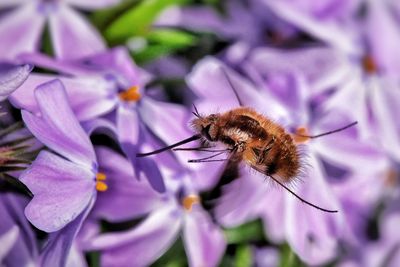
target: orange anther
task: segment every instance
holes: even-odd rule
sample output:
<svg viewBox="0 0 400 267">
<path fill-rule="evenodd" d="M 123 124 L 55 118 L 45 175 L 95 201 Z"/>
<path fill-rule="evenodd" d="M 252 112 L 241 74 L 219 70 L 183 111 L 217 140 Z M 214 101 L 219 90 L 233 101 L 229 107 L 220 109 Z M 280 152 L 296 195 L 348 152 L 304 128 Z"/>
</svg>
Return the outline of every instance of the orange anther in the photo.
<svg viewBox="0 0 400 267">
<path fill-rule="evenodd" d="M 292 136 L 295 142 L 299 144 L 307 142 L 310 138 L 306 135 L 308 135 L 308 131 L 306 127 L 298 127 L 296 131 Z"/>
<path fill-rule="evenodd" d="M 137 101 L 141 98 L 141 94 L 137 91 L 139 91 L 139 87 L 137 86 L 132 86 L 132 87 L 123 92 L 119 93 L 119 98 L 124 101 Z"/>
<path fill-rule="evenodd" d="M 101 181 L 97 181 L 96 184 L 96 190 L 102 192 L 106 191 L 108 188 L 108 187 L 105 183 Z"/>
<path fill-rule="evenodd" d="M 187 211 L 191 211 L 194 204 L 196 204 L 200 203 L 200 199 L 199 196 L 195 195 L 188 195 L 182 200 L 182 204 L 185 210 Z"/>
</svg>

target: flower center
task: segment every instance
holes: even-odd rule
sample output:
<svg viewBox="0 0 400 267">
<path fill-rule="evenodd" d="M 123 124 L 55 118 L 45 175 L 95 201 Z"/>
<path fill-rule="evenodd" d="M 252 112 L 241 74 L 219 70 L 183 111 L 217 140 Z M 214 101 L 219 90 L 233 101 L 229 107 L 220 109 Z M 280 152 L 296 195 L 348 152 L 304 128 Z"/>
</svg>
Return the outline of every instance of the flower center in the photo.
<svg viewBox="0 0 400 267">
<path fill-rule="evenodd" d="M 389 187 L 395 187 L 397 185 L 398 181 L 398 172 L 396 170 L 392 169 L 388 170 L 388 171 L 384 180 L 384 184 Z"/>
<path fill-rule="evenodd" d="M 96 190 L 102 192 L 106 191 L 108 188 L 107 184 L 104 182 L 106 179 L 106 175 L 103 173 L 100 172 L 96 174 Z"/>
<path fill-rule="evenodd" d="M 133 86 L 128 89 L 124 91 L 119 93 L 119 98 L 124 101 L 132 102 L 140 100 L 141 96 L 141 94 L 137 91 L 139 91 L 139 87 L 137 86 Z"/>
<path fill-rule="evenodd" d="M 193 194 L 186 196 L 182 201 L 182 205 L 186 211 L 190 212 L 192 210 L 192 206 L 195 204 L 196 204 L 200 203 L 200 199 L 199 196 Z"/>
<path fill-rule="evenodd" d="M 377 72 L 378 70 L 378 69 L 377 65 L 375 61 L 371 55 L 365 55 L 362 59 L 362 65 L 365 72 L 369 74 L 373 74 Z"/>
<path fill-rule="evenodd" d="M 299 144 L 306 143 L 310 138 L 308 136 L 308 131 L 306 127 L 300 127 L 296 129 L 296 131 L 292 136 L 295 142 Z"/>
</svg>

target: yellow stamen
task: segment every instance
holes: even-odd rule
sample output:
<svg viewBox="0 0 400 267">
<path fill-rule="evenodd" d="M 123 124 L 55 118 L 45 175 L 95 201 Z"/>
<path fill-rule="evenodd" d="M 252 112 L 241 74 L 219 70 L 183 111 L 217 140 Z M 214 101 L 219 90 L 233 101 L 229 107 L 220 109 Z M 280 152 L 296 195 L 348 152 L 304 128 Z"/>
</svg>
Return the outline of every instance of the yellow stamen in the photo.
<svg viewBox="0 0 400 267">
<path fill-rule="evenodd" d="M 106 180 L 106 175 L 103 173 L 100 172 L 96 174 L 96 180 L 98 181 L 102 181 Z"/>
<path fill-rule="evenodd" d="M 141 94 L 137 91 L 139 91 L 139 87 L 137 86 L 133 86 L 128 89 L 127 90 L 120 93 L 119 94 L 119 98 L 124 101 L 131 101 L 129 102 L 137 101 L 141 98 Z"/>
<path fill-rule="evenodd" d="M 108 188 L 108 187 L 104 182 L 100 181 L 96 181 L 96 190 L 102 192 L 106 191 Z"/>
<path fill-rule="evenodd" d="M 310 138 L 307 136 L 305 135 L 308 135 L 308 131 L 306 127 L 298 127 L 296 131 L 292 136 L 295 142 L 299 144 L 301 144 L 307 142 Z"/>
<path fill-rule="evenodd" d="M 196 204 L 200 203 L 200 199 L 199 196 L 195 195 L 188 195 L 183 199 L 182 204 L 185 210 L 190 212 L 192 210 L 192 206 L 195 204 Z"/>
<path fill-rule="evenodd" d="M 98 172 L 96 175 L 96 187 L 97 191 L 103 192 L 107 190 L 108 188 L 107 184 L 104 182 L 106 179 L 106 174 L 102 173 L 103 172 Z"/>
</svg>

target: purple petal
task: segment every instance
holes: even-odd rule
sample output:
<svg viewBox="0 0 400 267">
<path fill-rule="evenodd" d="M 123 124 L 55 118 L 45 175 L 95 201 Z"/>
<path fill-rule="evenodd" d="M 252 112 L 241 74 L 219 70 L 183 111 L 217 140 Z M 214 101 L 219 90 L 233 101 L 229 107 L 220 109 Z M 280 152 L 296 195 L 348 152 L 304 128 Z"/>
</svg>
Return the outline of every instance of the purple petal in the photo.
<svg viewBox="0 0 400 267">
<path fill-rule="evenodd" d="M 216 217 L 219 223 L 226 227 L 234 227 L 254 219 L 258 216 L 258 209 L 257 204 L 267 192 L 267 186 L 264 182 L 265 178 L 258 174 L 248 173 L 248 169 L 242 169 L 241 172 L 240 178 L 225 186 L 223 196 L 218 200 L 218 204 L 215 209 Z"/>
<path fill-rule="evenodd" d="M 59 80 L 54 80 L 38 87 L 35 91 L 35 96 L 41 112 L 41 117 L 37 116 L 22 110 L 22 116 L 25 123 L 31 132 L 43 143 L 58 153 L 75 162 L 86 166 L 90 169 L 94 167 L 96 160 L 93 148 L 89 138 L 80 125 L 69 105 L 64 87 Z"/>
<path fill-rule="evenodd" d="M 6 8 L 11 7 L 25 3 L 29 3 L 31 1 L 29 0 L 2 0 L 0 4 L 0 8 Z"/>
<path fill-rule="evenodd" d="M 300 73 L 306 76 L 307 80 L 316 91 L 328 88 L 338 84 L 348 72 L 345 59 L 342 55 L 335 50 L 330 48 L 320 47 L 314 48 L 303 48 L 289 51 L 281 49 L 267 48 L 260 48 L 253 51 L 249 59 L 250 63 L 263 75 L 273 75 L 279 73 Z"/>
<path fill-rule="evenodd" d="M 285 210 L 285 226 L 288 242 L 304 262 L 313 265 L 318 265 L 326 262 L 330 260 L 336 255 L 338 247 L 337 239 L 342 227 L 343 215 L 339 213 L 326 213 L 304 204 L 286 191 L 287 208 Z M 308 201 L 324 208 L 333 209 L 338 206 L 336 199 L 323 177 L 319 163 L 310 154 L 309 163 L 313 168 L 308 171 L 307 176 L 310 179 L 302 184 L 300 190 L 296 190 L 299 195 Z"/>
<path fill-rule="evenodd" d="M 241 101 L 245 106 L 255 107 L 259 111 L 269 114 L 274 119 L 278 119 L 286 115 L 287 117 L 287 111 L 270 95 L 268 90 L 260 91 L 255 87 L 249 81 L 244 79 L 235 72 L 226 67 L 218 60 L 212 57 L 208 57 L 198 62 L 191 73 L 187 77 L 187 81 L 190 87 L 201 99 L 197 107 L 200 112 L 208 113 L 215 112 L 216 106 L 221 111 L 225 111 L 239 106 L 239 101 L 235 95 L 234 90 L 223 73 L 222 68 L 225 70 L 238 94 Z M 268 98 L 268 104 L 264 101 Z M 202 99 L 208 101 L 201 101 Z"/>
<path fill-rule="evenodd" d="M 5 193 L 3 192 L 0 197 L 0 215 L 1 219 L 0 230 L 0 235 L 2 235 L 12 227 L 17 226 L 18 230 L 17 240 L 13 244 L 12 250 L 10 250 L 5 258 L 0 262 L 5 266 L 15 267 L 26 266 L 34 266 L 34 262 L 36 261 L 38 253 L 36 238 L 29 223 L 24 214 L 24 209 L 29 200 L 25 197 L 9 193 Z M 5 242 L 1 241 L 2 247 L 6 248 L 9 244 Z"/>
<path fill-rule="evenodd" d="M 78 58 L 90 55 L 94 53 L 102 51 L 106 48 L 101 36 L 94 27 L 87 22 L 82 16 L 67 6 L 65 5 L 59 5 L 56 13 L 50 15 L 49 20 L 51 36 L 52 36 L 53 44 L 55 52 L 58 58 L 65 59 L 71 59 Z"/>
<path fill-rule="evenodd" d="M 343 132 L 344 133 L 339 133 L 329 136 L 323 139 L 313 141 L 312 145 L 317 153 L 325 160 L 332 164 L 345 168 L 353 172 L 362 173 L 368 175 L 382 171 L 389 167 L 389 164 L 382 150 L 376 148 L 374 144 L 364 143 L 356 138 Z M 337 124 L 330 129 L 338 129 Z M 345 126 L 345 123 L 341 124 Z M 364 155 L 361 158 L 360 155 Z M 361 169 L 360 166 L 364 166 Z"/>
<path fill-rule="evenodd" d="M 343 25 L 340 25 L 328 20 L 322 20 L 311 16 L 311 15 L 296 9 L 296 7 L 289 1 L 275 1 L 263 0 L 262 2 L 279 17 L 318 38 L 348 53 L 357 54 L 360 49 L 353 42 L 353 37 L 343 30 Z"/>
<path fill-rule="evenodd" d="M 117 135 L 117 131 L 116 127 L 114 123 L 106 119 L 101 118 L 97 118 L 92 120 L 83 122 L 82 126 L 89 136 L 93 134 L 94 132 L 99 133 L 106 135 L 110 137 L 114 140 L 118 139 Z"/>
<path fill-rule="evenodd" d="M 73 260 L 70 253 L 72 245 L 76 236 L 93 205 L 96 198 L 92 198 L 91 200 L 80 214 L 74 220 L 59 231 L 49 235 L 49 239 L 43 251 L 40 256 L 40 266 L 45 267 L 66 266 L 67 261 Z M 76 266 L 86 266 L 81 262 L 79 262 L 83 265 L 73 265 Z M 71 264 L 71 262 L 68 263 Z"/>
<path fill-rule="evenodd" d="M 370 93 L 369 98 L 372 112 L 375 117 L 375 125 L 379 139 L 384 148 L 389 152 L 391 156 L 400 161 L 400 140 L 399 136 L 400 130 L 400 124 L 397 117 L 400 111 L 400 96 L 398 92 L 399 88 L 397 84 L 388 80 L 381 79 L 372 82 L 370 87 L 368 88 Z"/>
<path fill-rule="evenodd" d="M 223 256 L 226 246 L 226 242 L 222 230 L 213 223 L 207 212 L 199 208 L 189 213 L 185 218 L 183 230 L 183 237 L 186 253 L 188 256 L 189 262 L 189 266 L 217 266 Z"/>
<path fill-rule="evenodd" d="M 70 252 L 67 259 L 66 267 L 88 267 L 87 261 L 86 261 L 84 252 L 81 250 L 80 249 L 76 243 L 77 242 L 74 242 L 71 247 Z"/>
<path fill-rule="evenodd" d="M 149 98 L 143 98 L 140 103 L 140 107 L 139 112 L 143 121 L 153 134 L 154 134 L 166 144 L 172 144 L 187 138 L 195 134 L 189 128 L 189 111 L 184 107 L 180 105 L 156 101 Z M 193 158 L 196 154 L 188 152 L 190 153 L 179 153 L 175 155 L 180 159 L 182 163 L 186 163 L 188 158 Z"/>
<path fill-rule="evenodd" d="M 17 57 L 19 61 L 28 63 L 41 68 L 52 70 L 59 73 L 68 75 L 72 76 L 87 75 L 91 75 L 95 74 L 96 70 L 89 69 L 85 70 L 81 65 L 77 65 L 74 61 L 68 61 L 58 60 L 47 55 L 39 53 L 23 53 Z"/>
<path fill-rule="evenodd" d="M 29 221 L 38 228 L 47 232 L 53 232 L 59 230 L 79 216 L 96 193 L 95 188 L 95 178 L 93 173 L 85 168 L 46 151 L 42 151 L 32 165 L 25 171 L 21 174 L 20 179 L 31 191 L 34 197 L 25 209 L 25 214 Z"/>
<path fill-rule="evenodd" d="M 105 8 L 119 3 L 123 0 L 83 0 L 85 1 L 79 0 L 65 0 L 63 1 L 74 6 L 87 10 L 93 10 L 103 8 Z"/>
<path fill-rule="evenodd" d="M 93 240 L 91 250 L 102 250 L 102 256 L 101 261 L 104 266 L 126 267 L 135 266 L 147 266 L 164 254 L 177 238 L 182 224 L 182 219 L 175 214 L 176 210 L 166 207 L 154 212 L 147 217 L 142 223 L 132 230 L 125 232 L 106 234 L 101 235 L 97 238 Z"/>
<path fill-rule="evenodd" d="M 11 250 L 15 244 L 17 240 L 19 233 L 19 229 L 17 225 L 14 225 L 6 232 L 1 235 L 0 236 L 0 242 L 2 245 L 0 248 L 0 262 L 3 262 L 3 260 Z"/>
<path fill-rule="evenodd" d="M 0 43 L 0 57 L 4 59 L 14 59 L 19 54 L 25 52 L 33 52 L 38 50 L 39 40 L 44 26 L 45 18 L 37 12 L 36 2 L 32 2 L 17 8 L 1 18 L 0 29 L 0 36 L 2 36 L 2 40 Z"/>
<path fill-rule="evenodd" d="M 127 220 L 144 215 L 157 208 L 162 202 L 161 195 L 156 193 L 145 180 L 139 181 L 134 176 L 133 168 L 130 161 L 108 148 L 104 147 L 96 147 L 96 154 L 98 158 L 100 172 L 105 173 L 107 177 L 106 181 L 108 188 L 106 192 L 99 193 L 93 212 L 98 218 L 104 218 L 109 221 L 114 222 Z"/>
<path fill-rule="evenodd" d="M 145 84 L 150 81 L 151 77 L 147 72 L 137 66 L 133 61 L 130 55 L 128 50 L 124 47 L 116 47 L 107 51 L 98 53 L 82 59 L 76 61 L 75 63 L 78 67 L 80 63 L 82 66 L 91 67 L 98 70 L 100 72 L 102 72 L 106 75 L 112 74 L 117 80 L 121 84 L 127 88 L 131 87 L 136 85 L 143 88 Z"/>
<path fill-rule="evenodd" d="M 32 65 L 21 65 L 1 64 L 0 62 L 0 101 L 4 100 L 10 94 L 20 86 L 28 77 L 32 69 Z"/>
<path fill-rule="evenodd" d="M 150 184 L 156 191 L 161 192 L 165 192 L 165 187 L 162 176 L 157 165 L 155 163 L 153 159 L 148 157 L 136 158 L 136 153 L 138 153 L 138 147 L 142 146 L 143 142 L 140 137 L 141 134 L 140 131 L 139 117 L 135 108 L 126 107 L 127 106 L 121 104 L 117 111 L 117 126 L 120 144 L 124 152 L 136 167 L 135 171 L 138 175 L 141 171 L 145 175 L 148 180 Z"/>
<path fill-rule="evenodd" d="M 398 52 L 398 48 L 400 45 L 400 40 L 399 23 L 394 14 L 389 4 L 383 1 L 370 1 L 368 4 L 368 13 L 366 23 L 366 36 L 368 39 L 370 49 L 374 59 L 380 68 L 381 68 L 389 74 L 397 78 L 400 71 L 400 57 Z M 379 32 L 379 38 L 375 37 L 377 32 Z"/>
<path fill-rule="evenodd" d="M 73 78 L 61 77 L 56 75 L 38 74 L 31 74 L 23 85 L 11 95 L 10 100 L 14 106 L 35 113 L 39 110 L 38 105 L 34 97 L 35 88 L 39 85 L 57 78 L 64 84 L 68 97 L 69 102 L 78 120 L 82 121 L 95 118 L 108 112 L 113 109 L 117 102 L 117 99 L 109 97 L 115 93 L 113 88 L 103 79 L 96 77 L 85 77 Z"/>
</svg>

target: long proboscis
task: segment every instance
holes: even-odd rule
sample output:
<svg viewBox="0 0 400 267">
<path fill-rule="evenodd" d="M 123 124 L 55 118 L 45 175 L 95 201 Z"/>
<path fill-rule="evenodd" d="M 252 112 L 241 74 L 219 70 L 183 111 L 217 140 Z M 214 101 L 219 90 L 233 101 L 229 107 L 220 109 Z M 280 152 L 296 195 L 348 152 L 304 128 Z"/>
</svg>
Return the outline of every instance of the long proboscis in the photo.
<svg viewBox="0 0 400 267">
<path fill-rule="evenodd" d="M 339 211 L 337 210 L 331 210 L 320 207 L 304 199 L 298 195 L 293 191 L 273 176 L 269 175 L 270 178 L 272 179 L 281 186 L 288 191 L 302 202 L 319 210 L 330 213 L 335 213 Z"/>
<path fill-rule="evenodd" d="M 353 122 L 347 125 L 337 129 L 330 131 L 326 132 L 316 135 L 311 135 L 313 136 L 308 135 L 296 134 L 298 136 L 302 137 L 313 138 L 311 139 L 317 138 L 328 135 L 342 131 L 347 129 L 359 123 L 356 121 Z"/>
<path fill-rule="evenodd" d="M 180 141 L 174 144 L 161 148 L 157 150 L 145 153 L 140 153 L 136 154 L 136 157 L 143 157 L 152 155 L 164 152 L 171 149 L 184 144 L 197 140 L 201 138 L 201 135 L 197 134 L 190 137 Z"/>
</svg>

